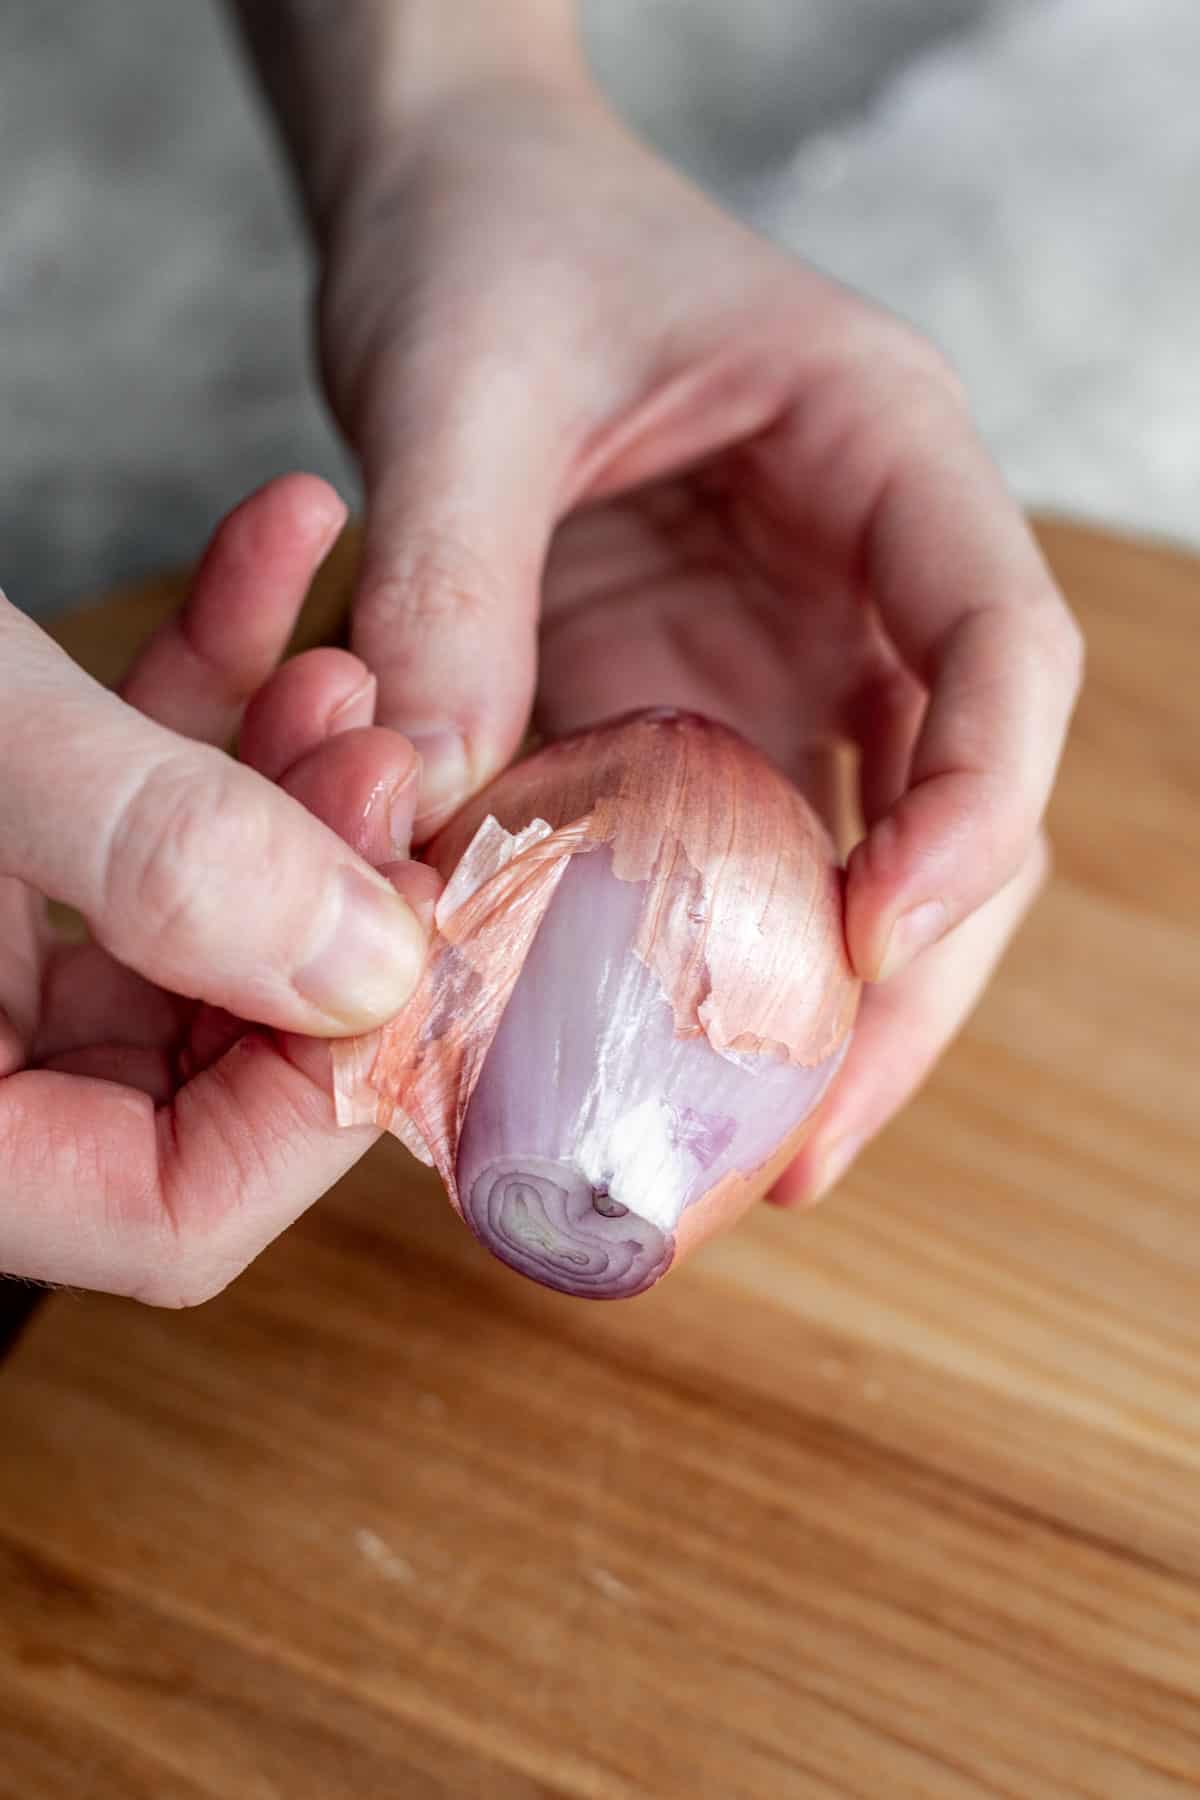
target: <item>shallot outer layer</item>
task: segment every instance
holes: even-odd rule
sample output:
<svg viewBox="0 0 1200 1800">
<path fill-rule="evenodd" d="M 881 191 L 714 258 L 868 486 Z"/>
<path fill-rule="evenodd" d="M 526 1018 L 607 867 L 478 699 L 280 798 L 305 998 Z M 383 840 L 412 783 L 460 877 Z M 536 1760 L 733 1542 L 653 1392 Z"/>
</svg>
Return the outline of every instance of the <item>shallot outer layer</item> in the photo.
<svg viewBox="0 0 1200 1800">
<path fill-rule="evenodd" d="M 543 748 L 505 773 L 462 811 L 431 847 L 430 860 L 446 879 L 425 974 L 408 1008 L 382 1032 L 336 1047 L 333 1067 L 339 1120 L 385 1126 L 441 1175 L 455 1208 L 488 1247 L 523 1274 L 573 1294 L 612 1298 L 637 1294 L 765 1191 L 795 1153 L 847 1045 L 859 994 L 845 954 L 840 879 L 828 834 L 801 794 L 738 734 L 697 716 L 662 710 L 634 715 Z"/>
</svg>

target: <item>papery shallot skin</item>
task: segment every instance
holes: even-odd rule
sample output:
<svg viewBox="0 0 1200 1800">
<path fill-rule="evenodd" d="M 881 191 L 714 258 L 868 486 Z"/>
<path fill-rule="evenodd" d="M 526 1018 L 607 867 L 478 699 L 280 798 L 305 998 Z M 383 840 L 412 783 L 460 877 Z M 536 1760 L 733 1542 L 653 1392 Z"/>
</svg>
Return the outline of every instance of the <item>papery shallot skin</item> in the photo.
<svg viewBox="0 0 1200 1800">
<path fill-rule="evenodd" d="M 428 858 L 446 879 L 424 976 L 408 1008 L 382 1032 L 335 1048 L 335 1091 L 340 1121 L 380 1123 L 439 1171 L 455 1208 L 487 1246 L 518 1271 L 574 1295 L 613 1299 L 643 1292 L 687 1252 L 761 1196 L 794 1155 L 848 1044 L 860 989 L 845 954 L 840 876 L 828 834 L 801 794 L 737 733 L 695 715 L 656 709 L 580 733 L 533 753 L 470 802 L 432 845 Z"/>
</svg>

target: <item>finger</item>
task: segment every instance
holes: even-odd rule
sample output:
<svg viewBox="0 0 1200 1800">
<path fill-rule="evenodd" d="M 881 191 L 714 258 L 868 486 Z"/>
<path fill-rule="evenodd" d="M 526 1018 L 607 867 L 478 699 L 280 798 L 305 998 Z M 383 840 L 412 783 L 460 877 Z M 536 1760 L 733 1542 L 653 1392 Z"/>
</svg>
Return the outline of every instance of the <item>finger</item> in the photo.
<svg viewBox="0 0 1200 1800">
<path fill-rule="evenodd" d="M 246 1022 L 219 1008 L 201 1006 L 195 1009 L 186 1037 L 176 1056 L 176 1085 L 191 1080 L 220 1060 L 247 1031 Z M 320 1049 L 319 1039 L 295 1038 L 295 1043 L 308 1043 Z"/>
<path fill-rule="evenodd" d="M 896 806 L 908 788 L 914 747 L 919 735 L 927 698 L 920 684 L 895 661 L 876 669 L 851 698 L 844 721 L 850 740 L 859 748 L 858 777 L 859 812 L 864 828 L 873 826 Z"/>
<path fill-rule="evenodd" d="M 376 726 L 337 735 L 311 751 L 281 777 L 284 789 L 346 841 L 357 854 L 376 867 L 405 858 L 410 850 L 420 768 L 419 760 L 405 738 Z"/>
<path fill-rule="evenodd" d="M 380 871 L 410 906 L 426 931 L 432 933 L 434 923 L 436 903 L 446 885 L 438 873 L 430 866 L 421 862 L 403 861 L 381 864 Z"/>
<path fill-rule="evenodd" d="M 172 1059 L 168 1052 L 125 1043 L 92 1043 L 41 1060 L 39 1067 L 46 1070 L 119 1084 L 146 1095 L 156 1104 L 166 1104 L 177 1086 Z"/>
<path fill-rule="evenodd" d="M 285 649 L 316 568 L 330 549 L 346 520 L 346 506 L 324 480 L 295 473 L 272 481 L 242 502 L 221 522 L 196 572 L 189 596 L 180 611 L 152 637 L 120 687 L 121 696 L 143 713 L 183 735 L 222 745 L 230 741 L 247 700 L 272 672 Z"/>
<path fill-rule="evenodd" d="M 887 979 L 1011 880 L 1028 856 L 1050 792 L 1080 681 L 1082 657 L 1080 636 L 1024 521 L 956 403 L 936 398 L 896 428 L 903 434 L 864 536 L 866 578 L 884 624 L 905 662 L 928 686 L 929 700 L 912 753 L 906 790 L 855 850 L 848 868 L 847 933 L 855 967 L 867 979 Z"/>
<path fill-rule="evenodd" d="M 108 1047 L 64 1051 L 56 1070 L 37 1071 L 0 1084 L 0 1159 L 8 1179 L 0 1189 L 0 1238 L 8 1271 L 42 1280 L 105 1289 L 164 1305 L 196 1304 L 216 1293 L 353 1164 L 378 1134 L 370 1129 L 343 1129 L 333 1120 L 327 1047 L 303 1036 L 267 1040 L 218 1008 L 203 1008 L 195 1019 L 185 1055 L 187 1086 L 155 1116 L 145 1100 L 166 1097 L 173 1072 L 154 1051 Z M 410 747 L 388 732 L 366 731 L 329 741 L 310 753 L 286 778 L 318 805 L 334 829 L 352 832 L 361 816 L 361 772 L 379 776 L 407 768 L 410 795 L 416 766 Z M 440 882 L 433 869 L 405 862 L 384 866 L 428 931 Z"/>
<path fill-rule="evenodd" d="M 353 1165 L 377 1135 L 371 1128 L 336 1127 L 330 1095 L 290 1063 L 265 1036 L 251 1032 L 156 1114 L 149 1095 L 105 1080 L 47 1070 L 23 1071 L 0 1084 L 0 1243 L 6 1272 L 48 1282 L 100 1289 L 170 1306 L 195 1304 L 213 1295 Z"/>
<path fill-rule="evenodd" d="M 289 1036 L 272 1043 L 217 1008 L 200 1009 L 184 1059 L 188 1085 L 155 1116 L 143 1099 L 167 1100 L 174 1074 L 162 1052 L 128 1046 L 66 1048 L 50 1068 L 0 1083 L 0 1161 L 7 1173 L 0 1190 L 0 1235 L 7 1271 L 51 1282 L 99 1288 L 166 1305 L 196 1304 L 217 1292 L 353 1164 L 378 1133 L 337 1127 L 330 1098 L 328 1047 L 306 1038 Z M 329 741 L 298 766 L 298 788 L 343 766 L 349 749 L 374 772 L 407 763 L 411 791 L 416 764 L 410 748 L 392 734 L 373 731 Z M 407 863 L 386 866 L 428 930 L 440 882 L 433 869 Z M 350 780 L 318 795 L 332 825 L 346 829 L 359 818 L 355 768 L 343 767 Z"/>
<path fill-rule="evenodd" d="M 908 1102 L 968 1017 L 1045 878 L 1049 859 L 1041 836 L 1020 874 L 894 981 L 866 990 L 849 1053 L 812 1138 L 771 1195 L 779 1204 L 804 1204 L 822 1198 L 837 1182 L 866 1143 Z"/>
<path fill-rule="evenodd" d="M 93 683 L 27 619 L 3 602 L 0 612 L 0 762 L 6 778 L 0 793 L 0 841 L 10 874 L 76 908 L 116 959 L 170 990 L 270 1024 L 323 1036 L 369 1029 L 397 1012 L 412 990 L 424 955 L 424 934 L 392 888 L 289 796 L 214 749 L 187 742 L 141 716 Z"/>
<path fill-rule="evenodd" d="M 433 933 L 436 904 L 444 885 L 438 873 L 426 864 L 406 860 L 382 865 L 380 871 L 409 905 L 427 933 Z M 312 1038 L 289 1034 L 279 1034 L 277 1042 L 282 1054 L 323 1093 L 332 1092 L 332 1069 L 328 1044 Z M 200 1057 L 199 1046 L 190 1067 L 195 1070 L 205 1067 L 216 1056 Z M 218 1030 L 213 1026 L 208 1033 L 210 1047 L 217 1048 Z M 233 1039 L 229 1036 L 218 1046 L 223 1054 Z"/>
<path fill-rule="evenodd" d="M 408 370 L 389 387 L 386 373 L 376 381 L 377 401 L 362 437 L 368 497 L 364 558 L 353 622 L 353 646 L 379 678 L 378 722 L 403 732 L 422 757 L 422 784 L 416 838 L 422 842 L 474 791 L 507 764 L 521 742 L 533 697 L 540 576 L 561 482 L 555 395 L 543 394 L 535 405 L 520 376 L 480 357 L 466 376 L 417 378 Z"/>
<path fill-rule="evenodd" d="M 412 910 L 426 936 L 434 931 L 436 904 L 444 885 L 434 868 L 409 860 L 420 763 L 407 741 L 395 733 L 378 728 L 345 733 L 318 746 L 282 777 L 283 785 L 373 863 Z M 314 1040 L 289 1034 L 278 1039 L 284 1055 L 324 1092 L 330 1090 L 332 1076 L 328 1047 Z M 232 1035 L 221 1039 L 219 1018 L 206 1008 L 192 1033 L 193 1071 L 203 1068 L 234 1041 Z"/>
<path fill-rule="evenodd" d="M 247 706 L 239 735 L 238 752 L 242 761 L 273 780 L 328 737 L 374 723 L 376 681 L 359 658 L 338 648 L 319 648 L 291 658 L 258 690 Z"/>
</svg>

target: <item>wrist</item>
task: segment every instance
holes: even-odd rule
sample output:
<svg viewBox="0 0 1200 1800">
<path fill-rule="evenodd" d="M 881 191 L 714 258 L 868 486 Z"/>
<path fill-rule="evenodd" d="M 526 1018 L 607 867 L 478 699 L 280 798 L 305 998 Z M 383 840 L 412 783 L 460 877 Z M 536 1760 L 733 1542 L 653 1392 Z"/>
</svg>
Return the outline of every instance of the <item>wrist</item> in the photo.
<svg viewBox="0 0 1200 1800">
<path fill-rule="evenodd" d="M 277 117 L 318 243 L 324 243 L 347 198 L 381 161 L 394 166 L 409 141 L 417 141 L 431 118 L 488 91 L 567 97 L 593 92 L 576 29 L 575 0 L 423 0 L 342 0 L 335 18 L 303 0 L 230 0 Z"/>
<path fill-rule="evenodd" d="M 545 103 L 570 104 L 595 94 L 575 28 L 575 0 L 504 0 L 403 0 L 389 11 L 378 45 L 378 64 L 371 82 L 369 102 L 314 215 L 314 226 L 322 248 L 381 181 L 386 186 L 438 133 L 479 132 L 484 141 L 497 120 Z"/>
<path fill-rule="evenodd" d="M 541 87 L 555 92 L 586 81 L 586 70 L 576 26 L 575 0 L 473 0 L 401 0 L 384 10 L 380 23 L 377 105 L 380 121 L 386 126 L 402 125 L 462 93 L 496 84 Z"/>
</svg>

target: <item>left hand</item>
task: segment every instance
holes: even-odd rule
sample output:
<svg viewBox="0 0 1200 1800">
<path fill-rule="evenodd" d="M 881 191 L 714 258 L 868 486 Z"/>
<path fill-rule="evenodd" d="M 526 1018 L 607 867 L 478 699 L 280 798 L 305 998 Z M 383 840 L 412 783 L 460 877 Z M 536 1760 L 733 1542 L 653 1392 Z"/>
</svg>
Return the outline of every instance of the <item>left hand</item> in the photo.
<svg viewBox="0 0 1200 1800">
<path fill-rule="evenodd" d="M 783 1199 L 814 1198 L 911 1094 L 967 1014 L 1040 883 L 1046 858 L 1040 825 L 1080 677 L 1080 637 L 1017 509 L 973 432 L 958 383 L 934 349 L 904 325 L 751 235 L 637 143 L 588 89 L 551 92 L 509 81 L 461 95 L 366 155 L 329 226 L 321 308 L 323 359 L 332 400 L 365 466 L 369 529 L 354 643 L 379 678 L 381 721 L 407 732 L 426 758 L 417 836 L 426 836 L 514 754 L 531 711 L 551 734 L 646 704 L 676 703 L 730 722 L 775 757 L 826 811 L 831 747 L 855 748 L 865 834 L 848 859 L 846 932 L 854 966 L 870 983 L 853 1049 L 812 1141 L 779 1189 Z"/>
<path fill-rule="evenodd" d="M 115 1292 L 163 1305 L 193 1304 L 217 1292 L 360 1157 L 379 1133 L 335 1124 L 327 1043 L 258 1024 L 142 974 L 93 936 L 83 942 L 51 930 L 42 899 L 23 881 L 0 879 L 0 916 L 10 929 L 0 949 L 0 1138 L 0 1274 Z M 436 876 L 406 861 L 418 776 L 416 760 L 405 740 L 373 726 L 375 687 L 364 666 L 346 651 L 320 650 L 294 659 L 273 676 L 315 567 L 345 518 L 344 508 L 323 482 L 288 476 L 251 497 L 224 522 L 205 557 L 186 606 L 146 646 L 122 685 L 125 702 L 178 737 L 224 746 L 240 724 L 241 757 L 255 773 L 238 775 L 242 825 L 253 824 L 255 796 L 295 819 L 318 914 L 324 832 L 313 832 L 300 807 L 335 832 L 399 891 L 428 931 Z M 273 888 L 304 860 L 280 854 L 250 866 L 232 857 L 203 871 L 210 891 L 266 912 Z M 279 1007 L 264 965 L 243 986 L 246 1006 Z M 241 831 L 243 855 L 284 848 L 281 835 Z M 151 962 L 162 941 L 143 942 L 136 907 L 131 936 Z M 262 918 L 243 922 L 243 948 L 253 950 Z M 224 793 L 226 816 L 235 811 L 232 780 Z M 134 784 L 148 773 L 135 759 L 128 773 Z M 164 935 L 175 921 L 157 915 L 153 928 Z M 207 897 L 192 888 L 177 911 Z"/>
</svg>

